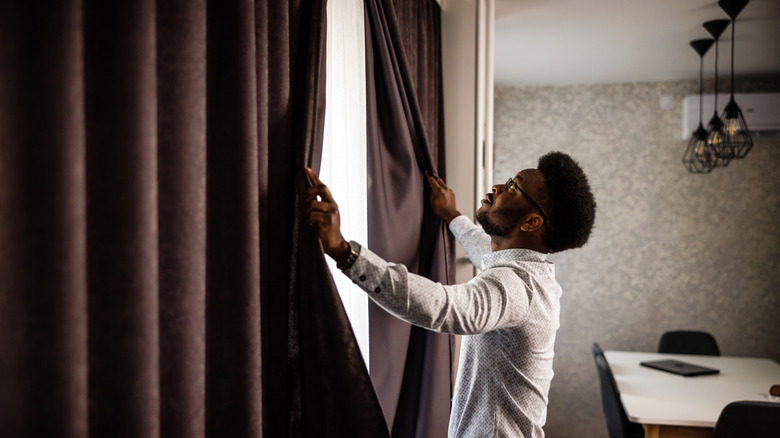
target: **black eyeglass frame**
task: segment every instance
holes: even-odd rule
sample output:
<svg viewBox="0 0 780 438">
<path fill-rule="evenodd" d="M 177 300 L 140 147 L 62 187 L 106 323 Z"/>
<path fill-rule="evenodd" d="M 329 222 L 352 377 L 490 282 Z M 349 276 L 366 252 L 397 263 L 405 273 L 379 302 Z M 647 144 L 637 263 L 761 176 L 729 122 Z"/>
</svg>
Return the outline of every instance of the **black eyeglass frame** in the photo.
<svg viewBox="0 0 780 438">
<path fill-rule="evenodd" d="M 540 213 L 546 224 L 547 220 L 546 215 L 544 211 L 537 202 L 533 200 L 534 199 L 518 186 L 518 185 L 514 180 L 514 178 L 509 178 L 505 184 L 505 187 L 508 189 L 514 187 L 524 195 L 524 196 L 535 209 Z"/>
</svg>

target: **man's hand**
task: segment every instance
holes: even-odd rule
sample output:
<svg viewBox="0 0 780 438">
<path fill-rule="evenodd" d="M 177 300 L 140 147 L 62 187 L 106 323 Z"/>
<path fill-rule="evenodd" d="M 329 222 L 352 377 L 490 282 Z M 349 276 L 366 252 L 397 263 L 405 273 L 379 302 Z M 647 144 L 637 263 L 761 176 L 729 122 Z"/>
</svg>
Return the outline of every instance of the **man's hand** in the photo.
<svg viewBox="0 0 780 438">
<path fill-rule="evenodd" d="M 426 171 L 426 178 L 431 190 L 430 201 L 433 212 L 444 220 L 448 224 L 456 217 L 462 214 L 456 208 L 456 204 L 455 195 L 453 191 L 447 187 L 443 179 L 439 178 L 435 178 Z"/>
<path fill-rule="evenodd" d="M 314 185 L 307 189 L 305 200 L 306 206 L 305 214 L 308 220 L 309 225 L 317 228 L 324 251 L 340 265 L 347 261 L 350 253 L 350 248 L 340 231 L 340 217 L 338 207 L 329 190 L 311 169 L 305 168 L 306 173 Z"/>
</svg>

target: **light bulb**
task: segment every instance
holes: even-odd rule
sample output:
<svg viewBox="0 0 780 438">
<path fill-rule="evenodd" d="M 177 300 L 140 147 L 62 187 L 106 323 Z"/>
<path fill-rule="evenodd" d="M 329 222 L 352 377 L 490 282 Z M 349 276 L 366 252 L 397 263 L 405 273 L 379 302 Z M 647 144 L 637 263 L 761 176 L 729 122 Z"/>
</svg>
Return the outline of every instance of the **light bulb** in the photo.
<svg viewBox="0 0 780 438">
<path fill-rule="evenodd" d="M 701 157 L 705 155 L 705 142 L 701 140 L 700 140 L 696 142 L 695 148 L 697 156 Z"/>
<path fill-rule="evenodd" d="M 712 134 L 709 139 L 709 143 L 713 145 L 713 146 L 717 146 L 720 142 L 719 134 L 716 132 Z"/>
<path fill-rule="evenodd" d="M 737 131 L 739 130 L 739 126 L 738 121 L 736 118 L 729 118 L 731 119 L 727 119 L 728 133 L 729 136 L 734 136 Z"/>
</svg>

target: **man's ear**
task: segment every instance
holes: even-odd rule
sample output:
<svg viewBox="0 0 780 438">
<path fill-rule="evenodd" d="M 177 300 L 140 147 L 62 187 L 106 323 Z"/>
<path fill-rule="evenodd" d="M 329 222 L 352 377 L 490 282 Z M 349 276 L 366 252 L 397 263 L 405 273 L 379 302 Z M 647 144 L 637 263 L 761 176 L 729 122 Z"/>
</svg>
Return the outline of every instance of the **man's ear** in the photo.
<svg viewBox="0 0 780 438">
<path fill-rule="evenodd" d="M 521 230 L 525 232 L 533 232 L 542 228 L 544 220 L 542 217 L 536 214 L 530 214 L 526 219 L 521 226 Z"/>
</svg>

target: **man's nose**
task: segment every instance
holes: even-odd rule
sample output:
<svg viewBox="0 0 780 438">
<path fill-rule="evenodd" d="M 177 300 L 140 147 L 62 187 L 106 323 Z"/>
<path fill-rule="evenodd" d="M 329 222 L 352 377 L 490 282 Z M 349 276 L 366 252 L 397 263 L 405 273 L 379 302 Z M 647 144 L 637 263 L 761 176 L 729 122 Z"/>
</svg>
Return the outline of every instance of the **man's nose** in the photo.
<svg viewBox="0 0 780 438">
<path fill-rule="evenodd" d="M 494 195 L 503 192 L 505 189 L 506 188 L 504 184 L 497 184 L 492 186 L 491 190 Z"/>
</svg>

